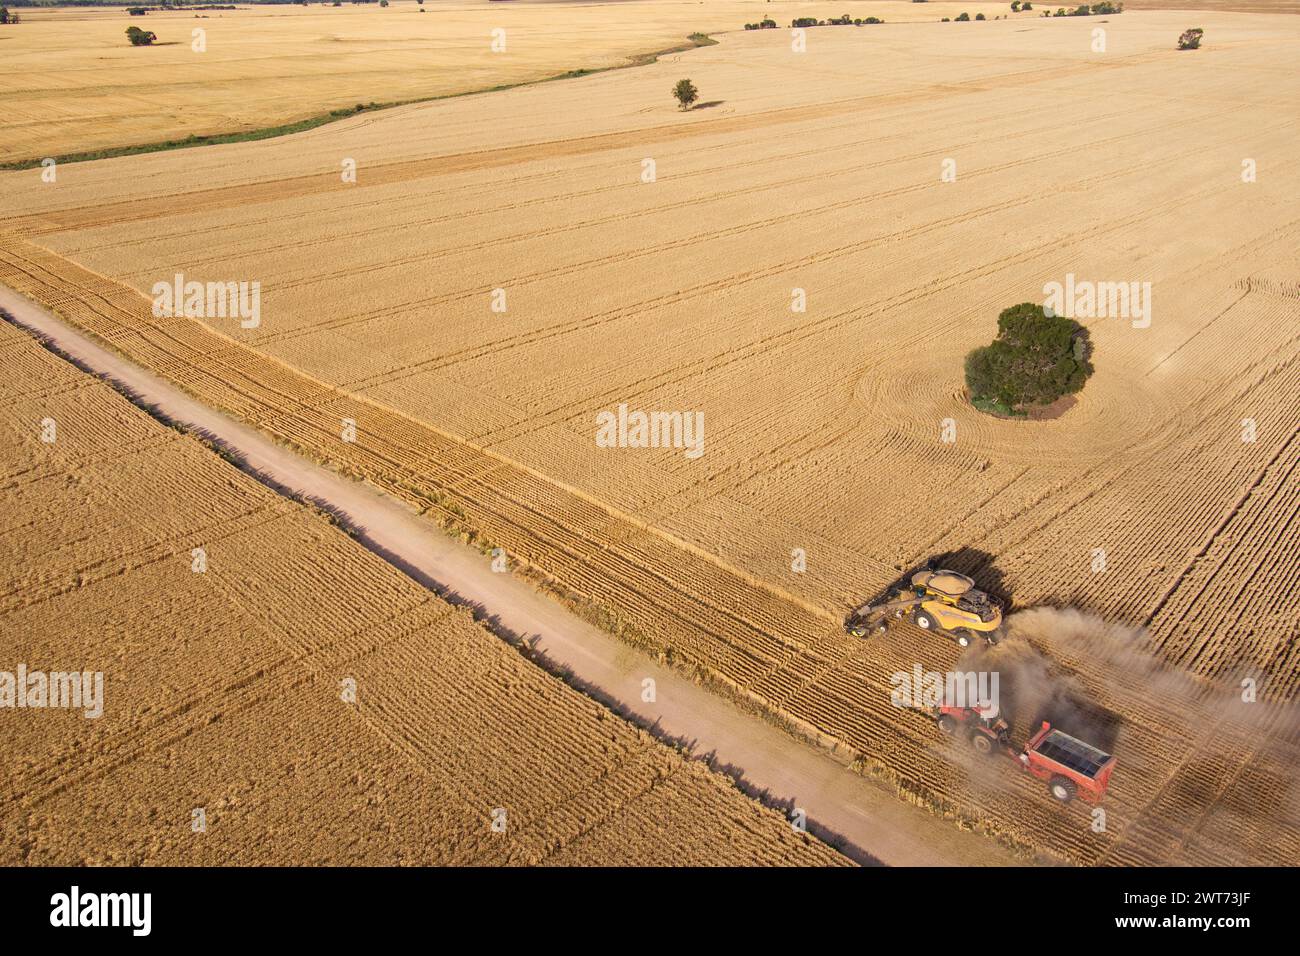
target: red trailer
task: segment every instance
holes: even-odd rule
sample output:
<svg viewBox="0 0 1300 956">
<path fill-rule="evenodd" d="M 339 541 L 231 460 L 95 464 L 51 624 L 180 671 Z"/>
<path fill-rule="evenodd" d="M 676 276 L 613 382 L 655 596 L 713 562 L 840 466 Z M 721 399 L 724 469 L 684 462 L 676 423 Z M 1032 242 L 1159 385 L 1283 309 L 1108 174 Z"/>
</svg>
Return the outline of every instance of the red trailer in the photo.
<svg viewBox="0 0 1300 956">
<path fill-rule="evenodd" d="M 1043 721 L 1040 729 L 1028 743 L 1018 758 L 1025 770 L 1048 782 L 1048 791 L 1057 799 L 1067 803 L 1076 796 L 1091 804 L 1099 804 L 1105 795 L 1116 760 L 1114 756 L 1052 727 L 1047 721 Z"/>
<path fill-rule="evenodd" d="M 1044 720 L 1040 729 L 1020 751 L 1010 743 L 1008 723 L 997 717 L 989 717 L 974 708 L 942 706 L 937 709 L 937 722 L 940 730 L 948 735 L 965 734 L 976 751 L 987 754 L 998 753 L 1015 758 L 1022 769 L 1047 782 L 1049 794 L 1064 803 L 1077 797 L 1091 804 L 1100 804 L 1105 794 L 1117 758 L 1095 747 L 1052 727 Z"/>
</svg>

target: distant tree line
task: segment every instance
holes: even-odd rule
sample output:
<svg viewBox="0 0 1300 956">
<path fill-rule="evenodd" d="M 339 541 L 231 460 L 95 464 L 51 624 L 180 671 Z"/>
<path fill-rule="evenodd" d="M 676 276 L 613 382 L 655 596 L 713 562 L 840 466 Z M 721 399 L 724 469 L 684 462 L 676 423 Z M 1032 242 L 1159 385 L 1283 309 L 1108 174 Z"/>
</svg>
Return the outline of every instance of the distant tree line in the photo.
<svg viewBox="0 0 1300 956">
<path fill-rule="evenodd" d="M 1122 13 L 1124 9 L 1124 3 L 1112 3 L 1107 0 L 1103 2 L 1090 5 L 1081 5 L 1074 9 L 1058 8 L 1054 13 L 1049 10 L 1042 11 L 1041 17 L 1067 17 L 1097 15 L 1116 15 Z M 1010 8 L 1014 13 L 1033 10 L 1032 3 L 1013 2 Z M 955 18 L 955 22 L 968 22 L 972 19 L 968 13 L 963 12 Z M 986 20 L 984 13 L 977 13 L 974 19 L 978 21 Z M 943 18 L 942 22 L 949 22 L 949 18 Z"/>
<path fill-rule="evenodd" d="M 794 19 L 791 23 L 791 28 L 805 28 L 832 25 L 849 25 L 858 26 L 885 23 L 882 19 L 871 17 L 856 19 L 850 18 L 847 14 L 840 17 L 824 20 L 808 17 Z"/>
<path fill-rule="evenodd" d="M 1113 4 L 1109 2 L 1103 2 L 1098 4 L 1082 5 L 1073 10 L 1068 10 L 1064 8 L 1059 8 L 1053 13 L 1045 11 L 1041 14 L 1045 17 L 1051 16 L 1056 17 L 1100 15 L 1116 15 L 1122 13 L 1124 9 L 1124 3 Z"/>
</svg>

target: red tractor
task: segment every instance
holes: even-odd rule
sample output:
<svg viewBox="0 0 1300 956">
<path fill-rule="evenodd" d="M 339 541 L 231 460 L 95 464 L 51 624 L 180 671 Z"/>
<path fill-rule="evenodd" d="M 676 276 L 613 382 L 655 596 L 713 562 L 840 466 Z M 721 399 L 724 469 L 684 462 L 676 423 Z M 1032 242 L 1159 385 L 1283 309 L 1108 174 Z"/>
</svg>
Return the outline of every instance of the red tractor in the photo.
<svg viewBox="0 0 1300 956">
<path fill-rule="evenodd" d="M 940 730 L 949 736 L 960 732 L 966 735 L 973 748 L 984 755 L 997 753 L 1015 758 L 1022 769 L 1047 782 L 1048 791 L 1055 799 L 1067 803 L 1076 797 L 1094 805 L 1099 804 L 1105 795 L 1116 760 L 1114 756 L 1052 727 L 1044 720 L 1040 729 L 1018 753 L 1010 741 L 1008 724 L 999 717 L 987 717 L 977 709 L 966 707 L 940 706 L 937 713 L 937 723 Z"/>
</svg>

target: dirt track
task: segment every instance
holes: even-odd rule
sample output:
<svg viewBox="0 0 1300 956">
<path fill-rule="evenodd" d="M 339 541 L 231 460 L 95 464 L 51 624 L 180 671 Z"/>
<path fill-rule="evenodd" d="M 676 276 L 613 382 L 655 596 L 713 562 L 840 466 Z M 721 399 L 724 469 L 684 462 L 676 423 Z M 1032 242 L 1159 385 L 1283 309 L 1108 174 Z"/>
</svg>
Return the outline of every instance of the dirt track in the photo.
<svg viewBox="0 0 1300 956">
<path fill-rule="evenodd" d="M 806 810 L 810 831 L 836 843 L 859 862 L 899 865 L 997 865 L 1018 861 L 990 840 L 957 829 L 922 810 L 899 801 L 893 794 L 758 719 L 741 714 L 729 704 L 583 621 L 509 574 L 494 573 L 486 557 L 438 532 L 396 500 L 310 462 L 197 401 L 75 331 L 11 290 L 0 286 L 0 307 L 86 368 L 132 393 L 169 421 L 179 423 L 240 458 L 244 468 L 293 497 L 310 500 L 343 519 L 365 545 L 420 582 L 456 603 L 471 605 L 499 632 L 529 643 L 553 668 L 568 672 L 583 689 L 668 738 L 690 742 L 695 753 L 710 755 L 712 764 L 773 801 Z M 642 701 L 643 680 L 655 680 L 655 702 Z"/>
</svg>

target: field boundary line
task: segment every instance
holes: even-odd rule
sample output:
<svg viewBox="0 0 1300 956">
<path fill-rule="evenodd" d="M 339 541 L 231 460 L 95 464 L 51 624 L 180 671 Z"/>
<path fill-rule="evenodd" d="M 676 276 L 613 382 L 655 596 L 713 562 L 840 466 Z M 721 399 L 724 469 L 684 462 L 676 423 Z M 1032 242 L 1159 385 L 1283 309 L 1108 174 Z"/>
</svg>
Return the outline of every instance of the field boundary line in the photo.
<svg viewBox="0 0 1300 956">
<path fill-rule="evenodd" d="M 358 115 L 470 96 L 482 95 L 653 64 L 661 57 L 718 44 L 712 35 L 696 34 L 687 38 L 689 42 L 658 50 L 625 55 L 628 62 L 602 67 L 586 68 L 580 67 L 530 80 L 456 92 L 389 102 L 361 104 L 334 109 L 298 120 L 255 129 L 223 133 L 193 134 L 185 138 L 124 145 L 64 154 L 52 157 L 59 165 L 199 147 L 265 140 L 305 132 Z M 41 167 L 44 157 L 0 162 L 0 171 L 21 171 Z M 694 40 L 695 35 L 702 36 L 703 40 Z"/>
</svg>

